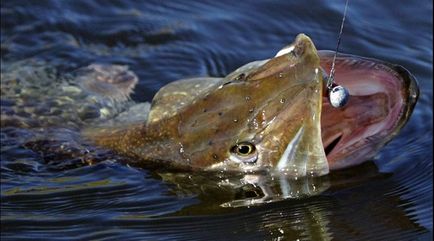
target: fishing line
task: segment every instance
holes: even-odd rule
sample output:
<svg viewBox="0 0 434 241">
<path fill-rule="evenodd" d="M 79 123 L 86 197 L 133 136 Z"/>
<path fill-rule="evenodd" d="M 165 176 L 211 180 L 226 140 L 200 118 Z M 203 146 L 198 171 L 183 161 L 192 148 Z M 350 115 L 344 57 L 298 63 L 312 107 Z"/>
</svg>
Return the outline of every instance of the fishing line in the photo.
<svg viewBox="0 0 434 241">
<path fill-rule="evenodd" d="M 343 32 L 344 22 L 345 22 L 348 5 L 349 0 L 346 0 L 346 2 L 343 17 L 340 28 L 340 31 L 338 37 L 337 44 L 335 52 L 333 59 L 331 68 L 329 76 L 327 79 L 328 96 L 330 102 L 333 107 L 337 108 L 345 106 L 349 99 L 349 93 L 347 89 L 342 86 L 334 84 L 335 68 L 335 63 L 338 52 L 339 46 L 341 41 L 341 37 Z"/>
</svg>

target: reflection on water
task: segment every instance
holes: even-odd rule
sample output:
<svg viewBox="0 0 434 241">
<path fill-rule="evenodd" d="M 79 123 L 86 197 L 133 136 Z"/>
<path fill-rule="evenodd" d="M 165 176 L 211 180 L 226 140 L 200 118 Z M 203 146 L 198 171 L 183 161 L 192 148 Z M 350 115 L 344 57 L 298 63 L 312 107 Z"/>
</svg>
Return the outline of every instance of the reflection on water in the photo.
<svg viewBox="0 0 434 241">
<path fill-rule="evenodd" d="M 78 132 L 85 126 L 109 122 L 114 117 L 124 121 L 141 118 L 141 109 L 133 107 L 135 102 L 149 101 L 160 87 L 173 80 L 195 76 L 222 76 L 250 61 L 267 58 L 286 45 L 300 32 L 308 34 L 319 49 L 334 49 L 343 9 L 343 1 L 303 1 L 243 2 L 211 1 L 173 2 L 149 1 L 84 1 L 64 2 L 48 1 L 3 1 L 1 9 L 1 239 L 53 239 L 58 238 L 132 240 L 398 240 L 431 240 L 432 229 L 432 2 L 423 0 L 417 5 L 398 5 L 392 1 L 370 3 L 362 1 L 350 2 L 341 48 L 343 52 L 377 58 L 405 66 L 417 77 L 421 88 L 421 96 L 411 119 L 399 135 L 371 162 L 319 178 L 302 178 L 295 181 L 281 176 L 243 175 L 226 175 L 222 173 L 165 173 L 122 165 L 123 158 L 85 142 Z M 138 75 L 139 82 L 131 101 L 111 102 L 81 89 L 77 73 L 91 63 L 124 65 Z M 130 107 L 129 115 L 117 115 Z"/>
</svg>

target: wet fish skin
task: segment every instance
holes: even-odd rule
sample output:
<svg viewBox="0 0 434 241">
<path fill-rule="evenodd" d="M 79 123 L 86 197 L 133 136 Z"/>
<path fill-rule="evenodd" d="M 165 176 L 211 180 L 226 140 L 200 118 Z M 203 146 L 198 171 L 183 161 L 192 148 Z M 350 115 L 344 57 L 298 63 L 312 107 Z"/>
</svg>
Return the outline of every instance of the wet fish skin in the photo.
<svg viewBox="0 0 434 241">
<path fill-rule="evenodd" d="M 203 80 L 177 81 L 162 88 L 154 98 L 147 123 L 143 123 L 121 129 L 89 134 L 87 135 L 98 144 L 107 147 L 125 155 L 132 157 L 135 162 L 155 162 L 177 168 L 235 171 L 251 171 L 266 170 L 287 172 L 292 176 L 321 175 L 328 173 L 328 165 L 321 142 L 320 123 L 323 80 L 316 48 L 308 36 L 300 34 L 291 46 L 292 51 L 266 61 L 257 61 L 239 68 L 224 78 L 209 79 L 206 85 L 202 86 Z M 253 162 L 245 163 L 239 160 L 231 150 L 239 143 L 253 143 L 256 151 Z M 197 85 L 196 89 L 191 87 Z"/>
<path fill-rule="evenodd" d="M 198 78 L 175 81 L 163 87 L 155 96 L 146 122 L 125 125 L 121 127 L 85 130 L 84 134 L 96 143 L 131 158 L 128 163 L 167 169 L 249 172 L 264 171 L 295 177 L 325 175 L 331 170 L 343 168 L 359 164 L 374 157 L 381 147 L 391 140 L 407 122 L 417 101 L 419 91 L 416 79 L 403 67 L 372 59 L 342 54 L 337 57 L 335 82 L 349 89 L 350 97 L 348 104 L 343 108 L 336 109 L 331 107 L 326 98 L 324 77 L 330 69 L 332 54 L 326 51 L 317 51 L 312 41 L 305 34 L 300 34 L 291 45 L 286 46 L 273 58 L 246 64 L 223 78 Z M 253 147 L 254 152 L 243 156 L 235 152 L 240 145 Z"/>
</svg>

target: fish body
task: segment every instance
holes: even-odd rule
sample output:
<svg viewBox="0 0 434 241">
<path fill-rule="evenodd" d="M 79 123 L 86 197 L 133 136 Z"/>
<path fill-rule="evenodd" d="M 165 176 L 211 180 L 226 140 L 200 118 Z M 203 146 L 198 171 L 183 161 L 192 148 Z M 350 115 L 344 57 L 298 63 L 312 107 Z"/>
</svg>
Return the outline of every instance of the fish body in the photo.
<svg viewBox="0 0 434 241">
<path fill-rule="evenodd" d="M 332 57 L 329 51 L 317 51 L 310 38 L 300 33 L 293 43 L 279 51 L 274 58 L 246 64 L 223 78 L 197 78 L 175 81 L 163 87 L 154 97 L 147 120 L 114 128 L 88 129 L 83 134 L 99 145 L 129 157 L 129 163 L 162 166 L 168 168 L 194 170 L 249 172 L 265 171 L 281 173 L 293 177 L 326 175 L 329 171 L 358 164 L 374 156 L 382 146 L 390 140 L 408 120 L 418 96 L 418 89 L 416 79 L 402 67 L 375 60 L 346 55 L 339 56 L 336 63 L 336 82 L 349 90 L 350 100 L 344 108 L 336 109 L 331 107 L 327 99 L 324 77 L 329 70 Z"/>
</svg>

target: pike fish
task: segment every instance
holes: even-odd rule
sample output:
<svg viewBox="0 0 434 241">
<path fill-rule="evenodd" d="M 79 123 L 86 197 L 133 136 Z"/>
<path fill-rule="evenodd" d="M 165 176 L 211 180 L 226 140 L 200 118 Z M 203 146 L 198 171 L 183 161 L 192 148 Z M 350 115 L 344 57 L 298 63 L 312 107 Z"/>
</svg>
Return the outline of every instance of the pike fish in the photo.
<svg viewBox="0 0 434 241">
<path fill-rule="evenodd" d="M 283 174 L 293 177 L 320 176 L 327 174 L 332 170 L 340 169 L 359 164 L 374 157 L 381 147 L 391 140 L 407 122 L 417 101 L 419 90 L 414 76 L 401 66 L 363 57 L 340 54 L 336 60 L 335 82 L 347 88 L 350 94 L 349 102 L 343 108 L 335 109 L 328 102 L 324 80 L 330 70 L 333 51 L 318 51 L 309 37 L 300 33 L 293 43 L 283 48 L 272 58 L 246 64 L 223 78 L 204 77 L 180 80 L 170 83 L 159 90 L 152 100 L 151 108 L 146 120 L 109 128 L 88 129 L 83 132 L 85 136 L 100 146 L 111 149 L 128 158 L 128 164 L 163 167 L 168 169 L 237 172 L 267 172 Z"/>
</svg>

